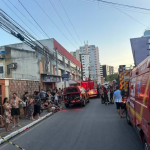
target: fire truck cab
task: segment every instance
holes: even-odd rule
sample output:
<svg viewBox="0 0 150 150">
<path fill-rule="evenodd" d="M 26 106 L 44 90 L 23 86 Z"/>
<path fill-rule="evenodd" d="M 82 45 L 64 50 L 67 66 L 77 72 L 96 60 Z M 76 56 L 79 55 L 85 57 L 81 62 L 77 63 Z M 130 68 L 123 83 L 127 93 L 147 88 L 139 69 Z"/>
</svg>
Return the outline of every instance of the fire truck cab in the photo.
<svg viewBox="0 0 150 150">
<path fill-rule="evenodd" d="M 142 62 L 135 68 L 130 72 L 129 92 L 129 96 L 127 100 L 126 107 L 127 105 L 127 120 L 128 124 L 132 124 L 135 129 L 137 132 L 140 138 L 143 142 L 144 146 L 144 150 L 150 150 L 150 57 L 149 57 Z"/>
</svg>

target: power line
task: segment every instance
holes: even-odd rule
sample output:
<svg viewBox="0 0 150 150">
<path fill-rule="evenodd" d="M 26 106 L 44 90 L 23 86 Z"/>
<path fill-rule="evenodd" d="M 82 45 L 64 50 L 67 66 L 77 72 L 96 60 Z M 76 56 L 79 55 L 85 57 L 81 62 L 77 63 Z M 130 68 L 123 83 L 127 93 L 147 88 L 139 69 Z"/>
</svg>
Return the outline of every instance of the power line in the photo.
<svg viewBox="0 0 150 150">
<path fill-rule="evenodd" d="M 59 28 L 55 23 L 50 17 L 39 4 L 36 0 L 34 0 L 38 6 L 48 18 L 56 27 L 59 31 L 60 33 L 61 31 L 61 34 L 73 45 L 76 49 L 76 45 L 75 47 L 74 45 L 67 37 Z"/>
<path fill-rule="evenodd" d="M 114 6 L 113 5 L 114 8 L 121 12 L 129 17 L 143 26 L 147 27 L 147 26 L 139 21 L 128 14 L 118 8 Z"/>
<path fill-rule="evenodd" d="M 72 28 L 73 28 L 76 35 L 81 43 L 82 45 L 82 42 L 76 30 L 75 29 L 75 28 L 72 22 L 71 21 L 70 17 L 69 19 L 69 15 L 68 15 L 66 10 L 65 9 L 65 8 L 62 3 L 61 0 L 59 0 L 60 3 L 69 21 L 72 26 Z"/>
<path fill-rule="evenodd" d="M 26 25 L 31 32 L 39 38 L 37 34 L 31 30 L 29 26 L 16 14 L 11 8 L 12 7 L 8 7 L 10 6 L 3 0 L 2 1 L 13 13 L 17 16 L 19 20 L 21 20 L 22 23 Z"/>
<path fill-rule="evenodd" d="M 97 2 L 95 1 L 105 3 L 107 4 L 119 6 L 131 8 L 136 9 L 138 9 L 146 11 L 150 11 L 150 9 L 141 7 L 128 5 L 119 3 L 112 2 L 108 1 L 100 0 L 93 0 L 92 1 L 93 2 Z M 90 1 L 92 0 L 87 0 L 85 1 Z"/>
<path fill-rule="evenodd" d="M 65 24 L 63 20 L 59 14 L 55 7 L 51 1 L 52 0 L 49 0 L 49 2 L 57 14 L 59 18 L 68 32 L 77 45 L 79 46 L 79 45 L 69 30 Z M 36 1 L 37 0 L 35 0 L 35 1 Z"/>
<path fill-rule="evenodd" d="M 30 21 L 31 20 L 27 18 L 15 5 L 9 0 L 8 0 L 11 5 L 21 14 L 23 15 L 21 16 L 24 16 L 35 28 L 39 31 L 40 31 L 41 34 L 43 34 L 34 24 Z"/>
<path fill-rule="evenodd" d="M 50 38 L 47 34 L 38 23 L 30 13 L 26 8 L 20 1 L 21 0 L 18 0 L 18 1 L 26 11 L 34 21 L 38 26 L 44 33 L 48 38 Z"/>
</svg>

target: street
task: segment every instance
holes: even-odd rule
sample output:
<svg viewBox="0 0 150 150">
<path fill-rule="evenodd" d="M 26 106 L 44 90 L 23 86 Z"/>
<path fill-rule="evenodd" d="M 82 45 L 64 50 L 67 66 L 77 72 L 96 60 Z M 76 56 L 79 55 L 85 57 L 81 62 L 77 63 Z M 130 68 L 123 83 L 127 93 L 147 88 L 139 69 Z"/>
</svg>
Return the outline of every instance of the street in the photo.
<svg viewBox="0 0 150 150">
<path fill-rule="evenodd" d="M 116 110 L 115 105 L 111 104 L 107 106 L 108 105 L 102 105 L 99 99 L 93 98 L 85 107 L 75 106 L 57 113 L 45 120 L 23 133 L 10 140 L 14 143 L 18 145 L 26 150 L 143 150 L 142 142 L 140 140 L 133 127 L 128 125 L 125 118 L 121 119 L 118 115 Z M 0 146 L 0 150 L 18 150 L 15 146 L 8 144 L 10 143 L 6 143 Z"/>
</svg>

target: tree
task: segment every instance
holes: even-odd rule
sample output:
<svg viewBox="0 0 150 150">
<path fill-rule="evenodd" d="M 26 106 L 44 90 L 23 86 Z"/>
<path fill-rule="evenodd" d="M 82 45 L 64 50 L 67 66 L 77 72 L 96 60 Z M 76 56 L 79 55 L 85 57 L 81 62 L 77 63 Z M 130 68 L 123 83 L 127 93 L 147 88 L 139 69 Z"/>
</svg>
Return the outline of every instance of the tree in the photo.
<svg viewBox="0 0 150 150">
<path fill-rule="evenodd" d="M 117 74 L 108 75 L 105 79 L 105 81 L 110 81 L 110 82 L 117 79 L 118 78 L 118 74 L 116 73 Z"/>
</svg>

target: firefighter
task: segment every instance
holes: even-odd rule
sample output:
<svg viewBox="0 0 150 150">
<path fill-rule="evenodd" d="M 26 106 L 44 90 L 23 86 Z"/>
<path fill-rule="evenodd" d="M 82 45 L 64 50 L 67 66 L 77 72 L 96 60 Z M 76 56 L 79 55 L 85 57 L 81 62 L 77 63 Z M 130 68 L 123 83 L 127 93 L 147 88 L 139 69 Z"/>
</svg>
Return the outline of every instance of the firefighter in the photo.
<svg viewBox="0 0 150 150">
<path fill-rule="evenodd" d="M 111 85 L 110 90 L 110 103 L 114 104 L 113 98 L 114 90 L 113 92 L 113 87 Z"/>
<path fill-rule="evenodd" d="M 104 104 L 104 93 L 102 88 L 100 86 L 100 92 L 99 90 L 101 100 L 101 104 Z"/>
<path fill-rule="evenodd" d="M 104 103 L 107 104 L 109 103 L 108 94 L 108 90 L 104 87 L 103 91 L 104 93 Z"/>
</svg>

